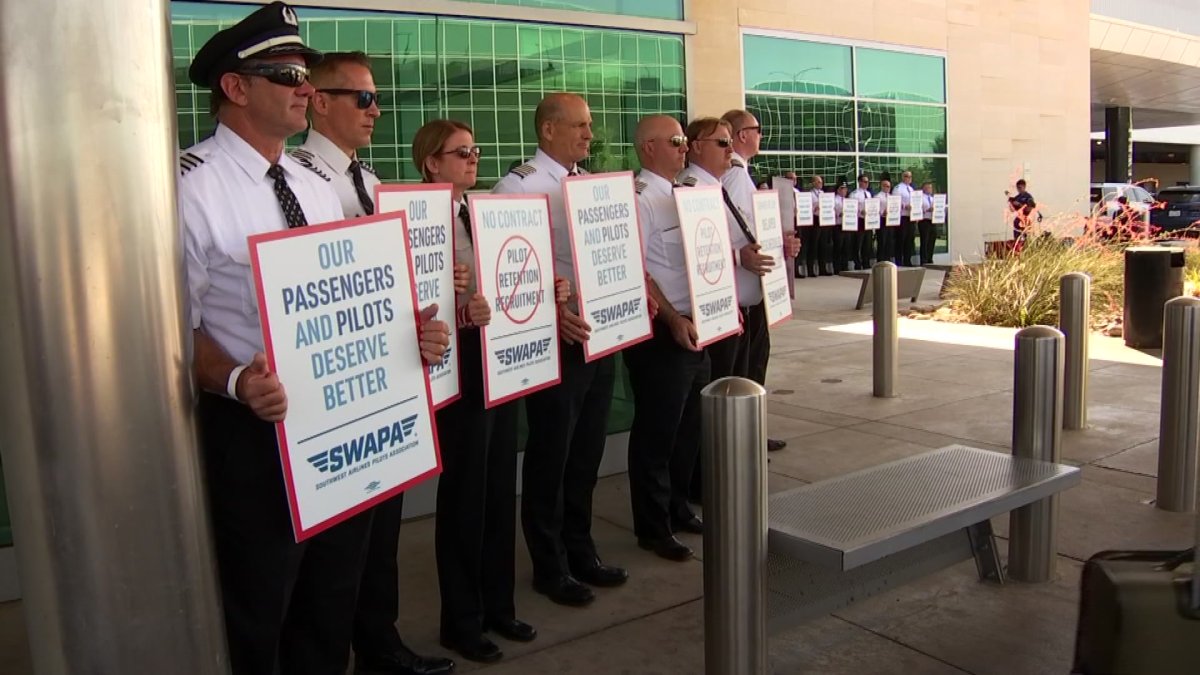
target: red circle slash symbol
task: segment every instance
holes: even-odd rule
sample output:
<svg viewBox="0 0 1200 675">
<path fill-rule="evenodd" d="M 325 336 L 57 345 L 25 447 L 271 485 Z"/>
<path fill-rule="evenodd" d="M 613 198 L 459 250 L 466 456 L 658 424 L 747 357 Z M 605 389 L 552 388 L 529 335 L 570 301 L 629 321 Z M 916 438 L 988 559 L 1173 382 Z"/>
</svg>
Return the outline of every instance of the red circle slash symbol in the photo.
<svg viewBox="0 0 1200 675">
<path fill-rule="evenodd" d="M 710 265 L 714 262 L 721 263 L 720 258 L 722 254 L 721 248 L 722 240 L 715 224 L 710 219 L 704 218 L 698 221 L 697 230 L 697 260 L 700 260 L 700 252 L 704 251 L 703 259 L 700 270 L 702 278 L 710 285 L 716 285 L 723 276 L 724 264 Z M 709 276 L 715 272 L 715 277 Z"/>
<path fill-rule="evenodd" d="M 532 244 L 522 236 L 516 235 L 504 241 L 500 248 L 496 263 L 496 287 L 498 292 L 504 287 L 500 280 L 505 276 L 512 273 L 519 264 L 519 269 L 515 273 L 511 291 L 500 308 L 503 312 L 514 324 L 524 324 L 533 318 L 542 301 L 541 295 L 536 293 L 542 289 L 542 280 L 540 260 Z M 514 309 L 514 300 L 521 289 L 531 265 L 537 283 L 525 284 L 526 288 L 535 292 L 535 301 Z M 523 312 L 528 308 L 528 314 Z"/>
</svg>

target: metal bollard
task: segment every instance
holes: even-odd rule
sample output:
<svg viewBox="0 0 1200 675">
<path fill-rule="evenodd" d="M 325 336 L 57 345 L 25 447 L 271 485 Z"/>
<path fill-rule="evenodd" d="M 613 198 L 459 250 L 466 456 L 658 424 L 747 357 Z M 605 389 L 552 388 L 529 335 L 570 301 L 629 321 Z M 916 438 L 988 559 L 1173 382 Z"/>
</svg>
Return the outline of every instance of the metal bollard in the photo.
<svg viewBox="0 0 1200 675">
<path fill-rule="evenodd" d="M 896 264 L 887 261 L 878 263 L 873 266 L 871 278 L 873 298 L 872 302 L 873 326 L 873 397 L 894 398 L 899 366 L 898 351 L 897 271 Z"/>
<path fill-rule="evenodd" d="M 1017 332 L 1014 377 L 1014 395 L 1012 449 L 1014 456 L 1057 463 L 1060 458 L 1063 403 L 1064 335 L 1050 326 L 1032 326 Z M 1042 582 L 1052 580 L 1055 575 L 1057 498 L 1052 496 L 1010 512 L 1009 574 L 1015 581 Z"/>
<path fill-rule="evenodd" d="M 1060 298 L 1059 329 L 1065 336 L 1064 400 L 1063 425 L 1065 430 L 1080 430 L 1087 427 L 1087 401 L 1090 300 L 1090 277 L 1083 273 L 1073 271 L 1060 278 Z"/>
<path fill-rule="evenodd" d="M 1189 512 L 1195 510 L 1197 478 L 1197 447 L 1200 440 L 1200 299 L 1193 297 L 1178 297 L 1165 302 L 1157 492 L 1156 507 L 1171 512 Z"/>
<path fill-rule="evenodd" d="M 702 389 L 704 534 L 703 549 L 705 652 L 705 672 L 710 675 L 756 675 L 767 672 L 765 570 L 767 554 L 766 409 L 766 390 L 752 380 L 725 376 Z"/>
</svg>

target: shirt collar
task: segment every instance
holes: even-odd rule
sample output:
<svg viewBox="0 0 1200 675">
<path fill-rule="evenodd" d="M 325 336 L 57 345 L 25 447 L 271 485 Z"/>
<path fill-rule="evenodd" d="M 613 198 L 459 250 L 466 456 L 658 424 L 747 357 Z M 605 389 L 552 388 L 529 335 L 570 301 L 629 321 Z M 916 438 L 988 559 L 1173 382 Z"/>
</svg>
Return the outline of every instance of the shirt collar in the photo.
<svg viewBox="0 0 1200 675">
<path fill-rule="evenodd" d="M 666 193 L 671 194 L 674 184 L 669 180 L 652 171 L 646 170 L 639 171 L 639 179 L 643 181 L 648 187 L 654 187 L 658 190 Z"/>
<path fill-rule="evenodd" d="M 348 155 L 328 138 L 314 129 L 310 129 L 304 145 L 309 147 L 315 155 L 319 156 L 325 162 L 338 174 L 345 174 L 348 169 L 353 158 Z"/>
<path fill-rule="evenodd" d="M 571 169 L 567 169 L 539 148 L 536 152 L 532 160 L 538 167 L 544 170 L 557 180 L 561 181 L 561 179 L 567 176 L 572 170 L 578 171 L 578 164 L 574 165 Z"/>
<path fill-rule="evenodd" d="M 256 182 L 262 181 L 266 177 L 271 165 L 261 154 L 233 130 L 224 125 L 219 124 L 214 133 L 214 140 L 217 145 L 228 154 L 234 161 L 247 175 L 251 179 Z M 284 159 L 288 157 L 285 151 L 281 156 L 280 165 L 289 170 L 294 171 L 293 166 Z"/>
<path fill-rule="evenodd" d="M 689 164 L 688 171 L 697 177 L 698 181 L 705 184 L 720 184 L 719 179 L 697 164 Z"/>
</svg>

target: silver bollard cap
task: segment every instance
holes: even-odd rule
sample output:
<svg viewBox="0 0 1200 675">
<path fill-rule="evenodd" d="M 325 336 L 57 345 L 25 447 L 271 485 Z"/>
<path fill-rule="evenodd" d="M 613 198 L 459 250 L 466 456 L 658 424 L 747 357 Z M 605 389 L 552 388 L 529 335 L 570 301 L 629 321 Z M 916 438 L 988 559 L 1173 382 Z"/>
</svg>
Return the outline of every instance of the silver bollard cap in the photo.
<svg viewBox="0 0 1200 675">
<path fill-rule="evenodd" d="M 765 396 L 767 392 L 764 387 L 751 380 L 738 377 L 729 376 L 713 381 L 702 389 L 701 394 L 704 397 L 735 398 L 752 398 Z"/>
<path fill-rule="evenodd" d="M 1015 338 L 1018 343 L 1025 340 L 1062 339 L 1066 336 L 1056 328 L 1044 325 L 1036 325 L 1022 329 L 1018 331 Z"/>
</svg>

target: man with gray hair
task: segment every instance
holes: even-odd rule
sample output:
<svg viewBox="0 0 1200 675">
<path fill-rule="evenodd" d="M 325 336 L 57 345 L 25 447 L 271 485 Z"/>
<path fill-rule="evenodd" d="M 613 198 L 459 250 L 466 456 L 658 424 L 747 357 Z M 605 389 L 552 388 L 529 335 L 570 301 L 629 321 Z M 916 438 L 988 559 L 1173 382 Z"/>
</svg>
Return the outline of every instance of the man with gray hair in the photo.
<svg viewBox="0 0 1200 675">
<path fill-rule="evenodd" d="M 622 585 L 629 577 L 625 569 L 601 563 L 591 533 L 592 497 L 604 451 L 615 372 L 615 354 L 586 363 L 582 343 L 589 338 L 590 326 L 579 314 L 578 301 L 573 294 L 566 305 L 559 305 L 561 384 L 529 395 L 525 399 L 529 433 L 524 455 L 521 508 L 522 526 L 532 563 L 535 590 L 557 603 L 576 607 L 590 604 L 596 596 L 587 585 L 605 587 Z M 548 94 L 538 105 L 534 119 L 539 148 L 532 159 L 510 171 L 492 190 L 500 194 L 545 194 L 548 199 L 554 246 L 555 276 L 572 280 L 575 275 L 562 187 L 563 178 L 584 173 L 577 163 L 588 156 L 592 137 L 590 108 L 582 97 L 568 93 Z"/>
</svg>

